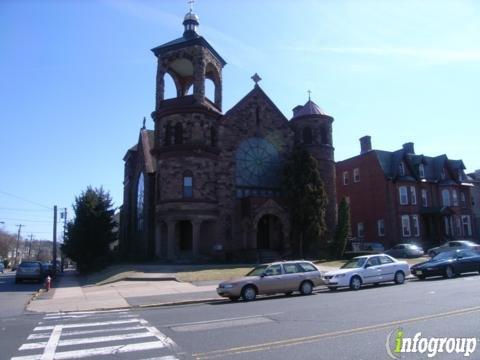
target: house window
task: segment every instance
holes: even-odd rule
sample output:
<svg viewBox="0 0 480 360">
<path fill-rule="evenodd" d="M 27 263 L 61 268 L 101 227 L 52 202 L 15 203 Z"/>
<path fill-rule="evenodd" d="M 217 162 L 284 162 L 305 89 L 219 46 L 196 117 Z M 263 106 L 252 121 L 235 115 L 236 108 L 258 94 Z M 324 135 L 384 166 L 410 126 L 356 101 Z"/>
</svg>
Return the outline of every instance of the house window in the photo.
<svg viewBox="0 0 480 360">
<path fill-rule="evenodd" d="M 403 186 L 399 187 L 399 192 L 400 204 L 403 205 L 407 205 L 408 203 L 408 199 L 407 188 L 406 186 Z"/>
<path fill-rule="evenodd" d="M 463 231 L 463 235 L 466 236 L 472 236 L 472 231 L 470 219 L 470 216 L 466 215 L 463 215 L 462 217 Z"/>
<path fill-rule="evenodd" d="M 425 177 L 425 171 L 424 166 L 425 165 L 421 164 L 419 166 L 419 177 L 422 179 L 426 178 Z"/>
<path fill-rule="evenodd" d="M 350 204 L 350 197 L 346 196 L 345 199 L 346 202 L 349 206 Z"/>
<path fill-rule="evenodd" d="M 353 173 L 354 177 L 354 182 L 360 182 L 360 175 L 359 168 L 355 168 Z"/>
<path fill-rule="evenodd" d="M 464 192 L 463 191 L 460 193 L 460 197 L 461 205 L 465 207 L 466 205 L 466 196 Z"/>
<path fill-rule="evenodd" d="M 357 222 L 357 237 L 359 238 L 363 238 L 364 236 L 364 226 L 363 222 L 359 222 L 358 224 Z"/>
<path fill-rule="evenodd" d="M 450 200 L 450 193 L 448 189 L 444 189 L 443 191 L 442 189 L 442 202 L 443 206 L 449 206 L 451 205 Z"/>
<path fill-rule="evenodd" d="M 348 185 L 349 183 L 349 175 L 348 171 L 344 171 L 343 174 L 343 183 L 344 185 Z"/>
<path fill-rule="evenodd" d="M 410 218 L 408 215 L 404 215 L 401 217 L 402 225 L 402 233 L 403 237 L 410 237 L 411 235 L 410 222 Z"/>
<path fill-rule="evenodd" d="M 405 167 L 403 162 L 404 161 L 400 162 L 398 172 L 399 170 L 399 175 L 402 176 L 406 175 L 405 174 Z"/>
<path fill-rule="evenodd" d="M 188 172 L 184 175 L 183 180 L 183 197 L 186 198 L 192 198 L 193 196 L 193 177 L 191 173 L 189 172 Z"/>
<path fill-rule="evenodd" d="M 422 189 L 421 192 L 422 202 L 422 206 L 424 207 L 428 207 L 428 196 L 427 191 L 426 189 Z"/>
<path fill-rule="evenodd" d="M 458 200 L 457 190 L 453 190 L 452 192 L 453 206 L 457 206 L 459 205 Z"/>
<path fill-rule="evenodd" d="M 444 217 L 445 234 L 448 236 L 450 235 L 450 223 L 448 218 L 446 217 Z"/>
<path fill-rule="evenodd" d="M 385 236 L 385 224 L 384 219 L 379 219 L 377 222 L 378 237 L 379 236 Z"/>
<path fill-rule="evenodd" d="M 455 224 L 456 234 L 457 236 L 461 236 L 462 235 L 462 231 L 461 218 L 458 216 L 456 216 L 455 219 Z"/>
<path fill-rule="evenodd" d="M 410 191 L 411 203 L 412 205 L 416 205 L 417 204 L 416 189 L 414 186 L 410 186 Z"/>
<path fill-rule="evenodd" d="M 414 215 L 413 214 L 412 219 L 413 234 L 415 237 L 419 237 L 420 235 L 419 220 L 418 215 Z"/>
</svg>

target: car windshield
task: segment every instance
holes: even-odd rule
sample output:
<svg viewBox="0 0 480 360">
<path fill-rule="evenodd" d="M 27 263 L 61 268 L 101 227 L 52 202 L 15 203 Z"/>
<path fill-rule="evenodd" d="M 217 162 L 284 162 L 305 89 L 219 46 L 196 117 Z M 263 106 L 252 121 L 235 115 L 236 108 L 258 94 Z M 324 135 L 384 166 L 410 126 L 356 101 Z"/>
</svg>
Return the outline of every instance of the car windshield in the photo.
<svg viewBox="0 0 480 360">
<path fill-rule="evenodd" d="M 368 258 L 363 257 L 361 258 L 355 258 L 350 260 L 341 267 L 343 269 L 359 268 L 363 266 L 365 263 L 367 259 Z"/>
<path fill-rule="evenodd" d="M 443 252 L 433 257 L 432 260 L 436 261 L 450 259 L 455 257 L 455 252 Z"/>
<path fill-rule="evenodd" d="M 265 271 L 267 269 L 268 265 L 261 265 L 256 267 L 252 270 L 245 275 L 247 276 L 261 276 Z"/>
</svg>

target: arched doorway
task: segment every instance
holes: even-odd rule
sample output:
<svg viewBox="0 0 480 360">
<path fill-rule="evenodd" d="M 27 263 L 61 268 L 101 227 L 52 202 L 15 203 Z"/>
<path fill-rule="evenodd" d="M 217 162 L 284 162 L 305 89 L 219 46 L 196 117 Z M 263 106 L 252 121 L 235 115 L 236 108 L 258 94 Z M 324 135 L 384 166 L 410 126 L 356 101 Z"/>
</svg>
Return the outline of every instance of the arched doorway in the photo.
<svg viewBox="0 0 480 360">
<path fill-rule="evenodd" d="M 261 217 L 258 222 L 257 227 L 257 240 L 256 242 L 258 250 L 283 250 L 283 225 L 281 221 L 276 215 L 266 214 Z"/>
<path fill-rule="evenodd" d="M 191 222 L 187 220 L 178 221 L 176 225 L 176 230 L 177 246 L 180 252 L 180 253 L 191 252 L 192 250 L 192 239 L 193 235 L 192 226 Z"/>
</svg>

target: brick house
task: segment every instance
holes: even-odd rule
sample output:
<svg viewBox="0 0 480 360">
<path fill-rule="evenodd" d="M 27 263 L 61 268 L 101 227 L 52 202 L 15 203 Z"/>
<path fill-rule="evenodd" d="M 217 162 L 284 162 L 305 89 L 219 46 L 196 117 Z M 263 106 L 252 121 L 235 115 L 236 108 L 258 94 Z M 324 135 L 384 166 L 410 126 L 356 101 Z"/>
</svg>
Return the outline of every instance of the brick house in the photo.
<svg viewBox="0 0 480 360">
<path fill-rule="evenodd" d="M 415 154 L 413 143 L 405 143 L 401 149 L 391 152 L 372 149 L 370 135 L 360 138 L 361 154 L 336 163 L 337 200 L 340 201 L 344 196 L 350 204 L 352 235 L 358 241 L 383 243 L 386 249 L 398 243 L 415 242 L 426 247 L 439 244 L 449 239 L 467 238 L 473 238 L 474 228 L 470 189 L 473 185 L 468 182 L 464 172 L 465 166 L 461 160 L 451 160 L 445 155 L 433 157 Z"/>
<path fill-rule="evenodd" d="M 281 191 L 282 167 L 295 145 L 303 146 L 316 158 L 329 199 L 326 215 L 330 236 L 335 226 L 336 216 L 335 171 L 332 125 L 334 119 L 309 99 L 305 105 L 295 107 L 292 118 L 288 120 L 258 84 L 258 74 L 251 77 L 255 82 L 254 88 L 229 110 L 222 113 L 222 69 L 227 63 L 204 38 L 198 34 L 199 18 L 190 11 L 183 21 L 185 29 L 182 37 L 152 49 L 158 61 L 156 80 L 156 104 L 152 116 L 155 130 L 141 129 L 137 143 L 128 150 L 124 158 L 124 200 L 121 210 L 120 233 L 120 248 L 122 253 L 131 258 L 158 258 L 172 261 L 207 260 L 213 258 L 257 259 L 260 252 L 287 255 L 290 250 L 290 215 Z M 174 98 L 165 99 L 165 79 L 170 76 L 177 90 Z M 205 95 L 207 79 L 214 85 L 213 99 Z"/>
</svg>

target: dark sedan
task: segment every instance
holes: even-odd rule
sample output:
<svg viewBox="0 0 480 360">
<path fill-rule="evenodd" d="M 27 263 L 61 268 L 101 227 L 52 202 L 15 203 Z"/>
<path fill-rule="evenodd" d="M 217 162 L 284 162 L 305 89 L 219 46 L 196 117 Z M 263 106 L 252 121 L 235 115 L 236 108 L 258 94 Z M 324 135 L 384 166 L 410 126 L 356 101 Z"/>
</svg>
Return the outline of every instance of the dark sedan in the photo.
<svg viewBox="0 0 480 360">
<path fill-rule="evenodd" d="M 454 276 L 469 272 L 480 272 L 480 254 L 469 249 L 462 249 L 453 251 L 440 253 L 428 261 L 411 266 L 411 273 L 420 279 L 433 276 L 443 276 L 446 278 L 453 278 Z"/>
</svg>

